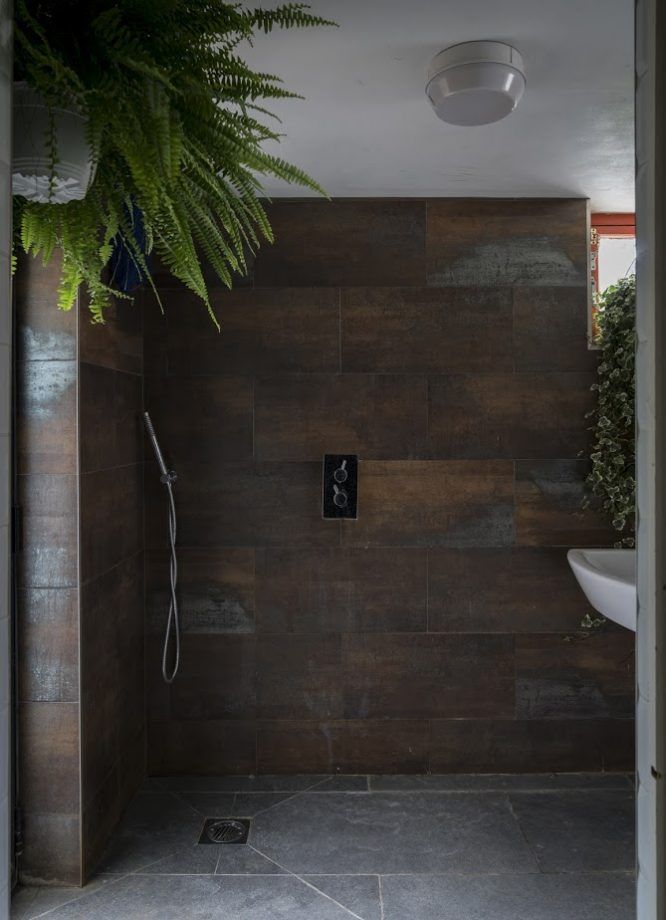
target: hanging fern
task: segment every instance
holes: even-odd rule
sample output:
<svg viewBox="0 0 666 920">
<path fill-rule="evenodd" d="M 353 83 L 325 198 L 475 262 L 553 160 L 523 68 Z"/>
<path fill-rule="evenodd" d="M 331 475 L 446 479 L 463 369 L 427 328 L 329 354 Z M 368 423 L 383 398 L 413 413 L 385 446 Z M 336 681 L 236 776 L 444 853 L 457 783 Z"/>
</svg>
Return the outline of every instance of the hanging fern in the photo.
<svg viewBox="0 0 666 920">
<path fill-rule="evenodd" d="M 319 185 L 302 171 L 263 150 L 264 142 L 279 139 L 279 134 L 260 119 L 271 114 L 259 103 L 270 99 L 296 98 L 275 75 L 255 72 L 239 57 L 238 48 L 260 31 L 334 24 L 312 14 L 304 3 L 287 3 L 273 10 L 246 10 L 241 5 L 208 0 L 16 0 L 15 75 L 43 95 L 48 105 L 75 106 L 86 115 L 96 173 L 85 199 L 64 204 L 42 204 L 14 197 L 16 246 L 47 261 L 57 247 L 62 251 L 62 272 L 58 300 L 61 309 L 71 309 L 81 283 L 87 288 L 93 319 L 102 322 L 104 309 L 119 292 L 103 279 L 114 246 L 122 245 L 135 263 L 140 277 L 152 285 L 147 256 L 151 251 L 212 311 L 201 260 L 205 258 L 228 287 L 236 273 L 247 273 L 247 253 L 254 253 L 262 240 L 272 241 L 272 232 L 260 198 L 263 194 L 262 178 L 270 176 L 323 193 Z M 141 211 L 146 244 L 140 247 L 133 231 L 132 214 Z M 51 150 L 52 169 L 57 161 L 57 150 Z"/>
<path fill-rule="evenodd" d="M 608 287 L 600 297 L 598 318 L 601 359 L 598 369 L 598 379 L 593 388 L 597 395 L 597 406 L 590 415 L 594 420 L 591 459 L 592 467 L 586 482 L 591 491 L 600 501 L 601 507 L 619 536 L 619 545 L 634 546 L 635 506 L 635 320 L 636 286 L 635 276 L 631 275 Z"/>
</svg>

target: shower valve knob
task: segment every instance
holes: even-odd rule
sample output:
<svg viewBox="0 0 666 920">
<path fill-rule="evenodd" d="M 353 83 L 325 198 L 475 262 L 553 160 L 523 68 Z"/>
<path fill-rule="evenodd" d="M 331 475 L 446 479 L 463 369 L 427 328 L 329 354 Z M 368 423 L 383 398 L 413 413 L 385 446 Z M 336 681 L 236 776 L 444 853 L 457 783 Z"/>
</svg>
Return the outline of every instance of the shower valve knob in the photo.
<svg viewBox="0 0 666 920">
<path fill-rule="evenodd" d="M 328 519 L 338 519 L 342 518 L 357 519 L 357 483 L 358 457 L 354 455 L 333 455 L 327 454 L 324 458 L 323 483 L 323 518 Z"/>
</svg>

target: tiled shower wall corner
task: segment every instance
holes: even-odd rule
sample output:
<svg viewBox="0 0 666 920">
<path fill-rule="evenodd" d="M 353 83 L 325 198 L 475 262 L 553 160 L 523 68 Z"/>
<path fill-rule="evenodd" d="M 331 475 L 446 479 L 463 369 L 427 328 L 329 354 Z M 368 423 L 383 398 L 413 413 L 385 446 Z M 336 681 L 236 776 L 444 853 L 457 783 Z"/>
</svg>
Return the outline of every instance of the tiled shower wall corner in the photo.
<svg viewBox="0 0 666 920">
<path fill-rule="evenodd" d="M 18 377 L 19 390 L 18 445 L 19 499 L 23 513 L 23 543 L 19 568 L 19 597 L 21 748 L 21 802 L 25 817 L 25 850 L 21 865 L 24 880 L 77 884 L 88 876 L 127 802 L 145 774 L 145 737 L 143 669 L 143 590 L 142 449 L 139 420 L 142 398 L 142 337 L 140 310 L 129 305 L 110 310 L 105 327 L 91 327 L 86 307 L 66 313 L 57 310 L 58 263 L 44 268 L 38 261 L 22 260 L 16 278 L 17 319 L 19 332 Z"/>
<path fill-rule="evenodd" d="M 80 529 L 80 618 L 81 640 L 82 828 L 84 877 L 94 869 L 111 834 L 134 793 L 146 774 L 146 755 L 144 664 L 143 449 L 141 417 L 143 394 L 142 358 L 143 342 L 140 304 L 119 301 L 106 314 L 106 325 L 91 325 L 88 311 L 82 308 L 79 319 Z"/>
<path fill-rule="evenodd" d="M 381 200 L 278 202 L 269 209 L 278 243 L 261 251 L 249 279 L 231 293 L 215 287 L 212 298 L 222 332 L 218 333 L 200 304 L 165 274 L 158 278 L 166 319 L 146 296 L 145 345 L 146 401 L 171 464 L 177 471 L 183 645 L 181 674 L 169 689 L 160 680 L 160 654 L 167 595 L 165 495 L 151 463 L 146 478 L 147 670 L 149 768 L 152 773 L 532 771 L 623 769 L 633 765 L 633 635 L 611 627 L 587 637 L 578 628 L 587 608 L 566 564 L 566 547 L 607 544 L 612 536 L 594 513 L 581 511 L 590 391 L 597 358 L 586 346 L 587 204 L 579 200 Z M 324 452 L 360 454 L 358 522 L 321 520 L 321 463 Z"/>
</svg>

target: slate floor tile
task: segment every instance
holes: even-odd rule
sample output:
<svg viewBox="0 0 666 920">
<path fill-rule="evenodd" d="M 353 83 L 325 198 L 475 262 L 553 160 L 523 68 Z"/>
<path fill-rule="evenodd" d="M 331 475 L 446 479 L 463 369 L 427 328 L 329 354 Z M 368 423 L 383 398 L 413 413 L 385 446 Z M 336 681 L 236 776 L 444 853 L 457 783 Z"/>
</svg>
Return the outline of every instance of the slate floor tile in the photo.
<svg viewBox="0 0 666 920">
<path fill-rule="evenodd" d="M 592 870 L 621 870 L 632 871 L 634 867 L 634 796 L 629 792 L 588 791 L 561 793 L 555 796 L 542 794 L 511 795 L 511 804 L 527 839 L 534 848 L 542 872 L 582 872 Z"/>
<path fill-rule="evenodd" d="M 365 920 L 382 920 L 379 890 L 379 877 L 374 875 L 316 875 L 314 876 L 304 876 L 304 879 L 345 907 Z"/>
<path fill-rule="evenodd" d="M 446 792 L 467 791 L 471 792 L 490 791 L 554 791 L 572 789 L 616 789 L 628 791 L 633 787 L 633 778 L 624 773 L 572 773 L 568 774 L 467 774 L 393 775 L 369 776 L 370 791 L 374 792 L 389 791 L 442 791 Z"/>
<path fill-rule="evenodd" d="M 537 870 L 535 859 L 511 813 L 506 797 L 501 795 L 466 796 L 386 793 L 366 795 L 332 793 L 328 795 L 298 796 L 276 808 L 257 816 L 252 823 L 250 841 L 257 849 L 289 870 L 298 874 L 451 871 L 532 872 Z"/>
<path fill-rule="evenodd" d="M 170 793 L 140 793 L 130 805 L 117 832 L 100 863 L 99 870 L 104 873 L 121 873 L 136 871 L 173 854 L 178 850 L 195 844 L 202 830 L 203 818 L 189 805 Z"/>
<path fill-rule="evenodd" d="M 512 876 L 394 876 L 381 879 L 385 920 L 503 920 L 632 920 L 635 916 L 633 878 L 627 874 L 603 874 L 593 875 L 571 874 L 564 883 L 561 876 L 547 875 Z"/>
<path fill-rule="evenodd" d="M 350 912 L 293 876 L 159 876 L 135 875 L 125 877 L 105 890 L 55 910 L 48 916 L 50 920 L 140 920 L 256 920 L 350 920 Z"/>
</svg>

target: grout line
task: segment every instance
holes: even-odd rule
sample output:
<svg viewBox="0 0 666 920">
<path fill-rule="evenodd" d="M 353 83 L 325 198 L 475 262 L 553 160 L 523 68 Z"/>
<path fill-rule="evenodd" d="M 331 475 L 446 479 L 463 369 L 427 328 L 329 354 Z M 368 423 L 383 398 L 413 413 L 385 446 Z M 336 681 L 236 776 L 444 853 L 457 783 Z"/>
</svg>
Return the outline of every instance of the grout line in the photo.
<svg viewBox="0 0 666 920">
<path fill-rule="evenodd" d="M 95 895 L 98 891 L 103 890 L 129 877 L 130 873 L 126 873 L 115 878 L 109 880 L 106 884 L 102 885 L 93 892 L 86 893 L 85 888 L 80 889 L 81 893 L 75 897 L 43 912 L 38 914 L 30 915 L 29 920 L 38 920 L 38 918 L 46 917 L 53 914 L 62 908 L 79 901 L 89 896 Z"/>
<path fill-rule="evenodd" d="M 542 869 L 538 854 L 537 848 L 533 847 L 516 813 L 509 794 L 505 794 L 505 798 L 508 810 L 515 822 L 521 836 L 529 849 L 537 868 L 539 875 L 542 871 Z"/>
<path fill-rule="evenodd" d="M 356 920 L 365 920 L 361 916 L 355 913 L 333 898 L 329 895 L 322 891 L 302 877 L 293 872 L 277 862 L 250 844 L 247 844 L 252 850 L 276 866 L 288 875 L 296 879 L 309 888 L 316 892 L 321 896 L 332 902 Z"/>
<path fill-rule="evenodd" d="M 429 560 L 430 550 L 426 547 L 426 570 L 425 574 L 426 588 L 426 633 L 430 632 L 429 612 L 430 594 L 429 588 L 430 588 Z"/>
<path fill-rule="evenodd" d="M 385 915 L 383 895 L 382 880 L 382 875 L 377 875 L 378 883 L 379 896 L 380 914 L 380 920 L 385 920 Z"/>
<path fill-rule="evenodd" d="M 341 286 L 338 290 L 338 318 L 339 358 L 339 373 L 342 374 L 343 370 L 343 360 L 342 337 L 342 290 Z"/>
<path fill-rule="evenodd" d="M 254 813 L 253 818 L 261 814 L 264 814 L 272 809 L 288 802 L 305 793 L 309 793 L 310 791 L 327 782 L 332 778 L 329 776 L 325 779 L 319 781 L 304 789 L 294 792 L 286 798 L 274 803 L 266 808 Z M 281 794 L 278 792 L 276 793 L 268 793 L 271 794 Z M 253 794 L 251 791 L 246 794 Z"/>
</svg>

